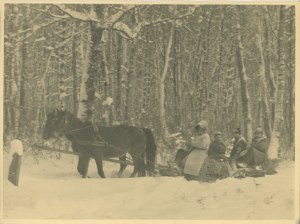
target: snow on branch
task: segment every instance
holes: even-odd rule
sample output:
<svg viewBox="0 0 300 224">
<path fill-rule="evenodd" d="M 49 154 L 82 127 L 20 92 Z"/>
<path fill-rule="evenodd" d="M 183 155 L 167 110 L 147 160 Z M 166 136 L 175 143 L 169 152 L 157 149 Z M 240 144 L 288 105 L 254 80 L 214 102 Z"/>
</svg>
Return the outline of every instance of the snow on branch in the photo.
<svg viewBox="0 0 300 224">
<path fill-rule="evenodd" d="M 169 18 L 160 19 L 153 21 L 146 21 L 138 23 L 136 26 L 131 28 L 125 23 L 120 21 L 123 16 L 131 10 L 138 6 L 134 5 L 126 5 L 116 13 L 101 21 L 97 16 L 94 10 L 87 14 L 79 12 L 75 10 L 68 8 L 63 4 L 56 5 L 60 10 L 68 15 L 73 18 L 83 21 L 93 21 L 98 23 L 104 29 L 113 29 L 118 31 L 125 35 L 129 38 L 136 38 L 139 33 L 140 33 L 141 29 L 145 26 L 153 25 L 165 22 L 170 22 L 179 20 L 185 17 L 193 15 L 194 12 L 197 7 L 198 6 L 190 7 L 187 13 L 179 14 L 173 17 Z"/>
<path fill-rule="evenodd" d="M 194 12 L 197 7 L 198 6 L 193 6 L 195 7 L 190 7 L 188 12 L 187 12 L 183 14 L 178 14 L 177 16 L 168 18 L 160 19 L 158 19 L 154 21 L 147 21 L 141 22 L 136 26 L 132 32 L 132 36 L 135 37 L 136 37 L 143 27 L 147 26 L 154 25 L 166 22 L 173 22 L 184 18 L 190 16 L 192 16 Z"/>
<path fill-rule="evenodd" d="M 113 26 L 112 28 L 115 30 L 120 31 L 122 33 L 123 33 L 130 38 L 134 38 L 136 37 L 138 33 L 137 32 L 133 32 L 127 25 L 121 22 L 116 22 Z"/>
<path fill-rule="evenodd" d="M 45 10 L 33 7 L 28 6 L 27 8 L 31 10 L 32 10 L 43 13 L 44 14 L 46 14 L 52 17 L 60 19 L 66 19 L 70 17 L 67 15 L 60 15 L 54 14 L 50 12 L 47 10 Z"/>
<path fill-rule="evenodd" d="M 66 7 L 64 4 L 60 4 L 58 5 L 54 5 L 57 7 L 62 11 L 71 17 L 75 19 L 77 19 L 83 21 L 91 21 L 100 22 L 94 13 L 87 14 L 76 11 Z"/>
<path fill-rule="evenodd" d="M 115 23 L 120 20 L 123 16 L 125 14 L 132 9 L 136 7 L 135 5 L 125 5 L 127 6 L 123 6 L 125 7 L 124 10 L 120 10 L 120 11 L 111 16 L 110 17 L 108 20 L 109 23 Z"/>
<path fill-rule="evenodd" d="M 27 33 L 32 32 L 29 34 L 25 37 L 20 40 L 21 41 L 22 41 L 29 38 L 35 33 L 40 30 L 45 28 L 57 22 L 64 20 L 65 18 L 63 19 L 55 19 L 52 21 L 48 23 L 40 24 L 42 25 L 35 25 L 32 27 L 18 32 L 18 35 Z"/>
</svg>

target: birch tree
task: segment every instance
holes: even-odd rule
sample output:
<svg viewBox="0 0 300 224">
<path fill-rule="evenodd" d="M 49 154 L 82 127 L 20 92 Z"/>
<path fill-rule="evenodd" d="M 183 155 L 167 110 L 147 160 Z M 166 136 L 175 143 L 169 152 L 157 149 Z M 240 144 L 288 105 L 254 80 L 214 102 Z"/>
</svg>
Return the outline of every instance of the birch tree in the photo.
<svg viewBox="0 0 300 224">
<path fill-rule="evenodd" d="M 271 134 L 271 138 L 269 147 L 268 154 L 269 159 L 274 159 L 278 158 L 278 153 L 280 149 L 280 145 L 279 141 L 281 136 L 281 132 L 284 119 L 283 113 L 284 89 L 284 85 L 285 63 L 285 55 L 284 51 L 285 37 L 285 6 L 280 6 L 279 11 L 280 14 L 279 19 L 278 42 L 278 65 L 277 84 L 277 88 L 275 101 L 276 103 L 275 107 L 274 128 Z"/>
<path fill-rule="evenodd" d="M 239 76 L 240 80 L 240 87 L 242 103 L 243 115 L 245 127 L 245 136 L 247 141 L 250 142 L 252 139 L 252 119 L 250 107 L 250 99 L 248 89 L 248 77 L 246 71 L 245 64 L 244 66 L 243 46 L 241 36 L 241 26 L 240 22 L 241 12 L 241 6 L 236 6 L 236 55 L 238 71 Z"/>
<path fill-rule="evenodd" d="M 169 38 L 166 50 L 164 64 L 163 69 L 160 80 L 160 85 L 159 91 L 160 89 L 159 109 L 161 126 L 161 131 L 164 136 L 166 136 L 168 133 L 166 122 L 165 102 L 165 81 L 168 73 L 170 58 L 171 50 L 173 42 L 173 38 L 174 30 L 172 26 L 171 28 Z"/>
<path fill-rule="evenodd" d="M 258 50 L 259 70 L 259 75 L 258 73 L 259 81 L 259 87 L 262 99 L 263 116 L 264 126 L 266 133 L 266 134 L 269 139 L 272 130 L 271 123 L 270 111 L 269 106 L 269 102 L 267 94 L 267 88 L 265 74 L 265 62 L 263 52 L 262 38 L 263 38 L 262 32 L 261 17 L 261 10 L 258 9 L 257 14 L 257 23 L 256 42 L 256 46 Z"/>
</svg>

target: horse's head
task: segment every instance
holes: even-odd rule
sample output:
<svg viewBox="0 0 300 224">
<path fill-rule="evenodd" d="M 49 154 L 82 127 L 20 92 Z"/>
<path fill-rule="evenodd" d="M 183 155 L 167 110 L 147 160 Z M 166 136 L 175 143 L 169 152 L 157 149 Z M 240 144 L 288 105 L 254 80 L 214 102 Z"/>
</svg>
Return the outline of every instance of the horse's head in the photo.
<svg viewBox="0 0 300 224">
<path fill-rule="evenodd" d="M 55 109 L 47 115 L 47 118 L 43 134 L 43 137 L 46 141 L 50 138 L 63 136 L 61 135 L 65 134 L 72 129 L 72 121 L 74 117 L 74 115 L 69 112 L 63 110 L 59 110 Z"/>
</svg>

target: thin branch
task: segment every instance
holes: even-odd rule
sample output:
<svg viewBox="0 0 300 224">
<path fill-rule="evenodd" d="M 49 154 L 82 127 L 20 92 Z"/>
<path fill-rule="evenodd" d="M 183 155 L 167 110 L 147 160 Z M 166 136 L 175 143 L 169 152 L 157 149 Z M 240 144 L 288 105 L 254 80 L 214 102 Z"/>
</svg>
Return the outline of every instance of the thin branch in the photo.
<svg viewBox="0 0 300 224">
<path fill-rule="evenodd" d="M 26 36 L 26 37 L 20 39 L 20 41 L 21 41 L 25 40 L 29 38 L 35 33 L 40 30 L 45 28 L 57 22 L 58 22 L 68 19 L 68 18 L 64 19 L 56 19 L 48 23 L 40 25 L 41 26 L 35 25 L 32 27 L 28 29 L 20 31 L 17 35 L 23 34 L 28 32 L 32 32 L 31 34 Z M 14 36 L 16 36 L 15 34 Z"/>
<path fill-rule="evenodd" d="M 154 21 L 149 22 L 149 21 L 142 22 L 137 25 L 134 29 L 133 34 L 134 38 L 140 32 L 143 27 L 147 26 L 154 25 L 166 22 L 174 22 L 174 21 L 182 19 L 189 16 L 192 16 L 196 8 L 195 6 L 193 9 L 186 13 L 172 18 L 159 19 Z"/>
<path fill-rule="evenodd" d="M 63 12 L 73 18 L 76 19 L 83 21 L 89 21 L 100 22 L 97 17 L 95 17 L 94 13 L 87 14 L 79 12 L 78 11 L 67 8 L 64 4 L 60 4 L 58 5 L 54 5 L 58 8 Z"/>
<path fill-rule="evenodd" d="M 120 20 L 123 16 L 131 10 L 137 7 L 136 5 L 126 5 L 124 10 L 118 12 L 111 16 L 110 17 L 108 20 L 108 22 L 113 24 L 114 27 L 114 24 Z"/>
<path fill-rule="evenodd" d="M 43 13 L 44 14 L 46 14 L 52 17 L 60 19 L 65 19 L 69 17 L 68 15 L 63 15 L 65 16 L 53 14 L 48 11 L 49 10 L 45 10 L 39 9 L 34 7 L 26 6 L 28 9 Z"/>
</svg>

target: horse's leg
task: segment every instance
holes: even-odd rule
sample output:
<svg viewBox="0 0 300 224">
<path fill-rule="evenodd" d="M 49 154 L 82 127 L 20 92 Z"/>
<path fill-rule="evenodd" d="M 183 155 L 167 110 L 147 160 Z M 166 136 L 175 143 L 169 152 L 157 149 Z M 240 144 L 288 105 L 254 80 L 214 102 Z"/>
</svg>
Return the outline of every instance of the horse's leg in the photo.
<svg viewBox="0 0 300 224">
<path fill-rule="evenodd" d="M 87 178 L 88 169 L 90 157 L 86 155 L 85 155 L 81 157 L 80 156 L 81 172 L 82 178 Z"/>
<path fill-rule="evenodd" d="M 137 173 L 138 175 L 138 177 L 145 176 L 145 166 L 144 159 L 136 156 L 137 155 L 133 155 L 132 157 L 133 159 L 134 169 L 131 175 L 129 176 L 131 177 L 135 177 Z"/>
<path fill-rule="evenodd" d="M 144 162 L 140 162 L 139 166 L 138 177 L 145 177 L 146 175 L 145 166 Z"/>
<path fill-rule="evenodd" d="M 118 173 L 118 177 L 121 177 L 123 173 L 123 172 L 127 166 L 127 164 L 123 162 L 126 162 L 126 154 L 124 155 L 119 157 L 120 165 L 120 169 Z"/>
<path fill-rule="evenodd" d="M 137 158 L 131 155 L 133 162 L 134 169 L 131 175 L 130 174 L 130 178 L 135 177 L 138 171 L 138 166 L 139 166 Z"/>
<path fill-rule="evenodd" d="M 78 161 L 77 170 L 81 176 L 82 174 L 83 176 L 83 160 L 82 155 L 79 155 Z M 80 150 L 80 148 L 76 142 L 72 141 L 72 148 L 74 152 L 79 152 Z"/>
<path fill-rule="evenodd" d="M 95 157 L 95 159 L 97 167 L 98 173 L 100 177 L 105 178 L 105 175 L 103 169 L 102 154 L 102 153 L 98 148 L 99 152 L 96 153 L 94 157 Z"/>
<path fill-rule="evenodd" d="M 138 159 L 139 162 L 137 163 L 139 164 L 138 167 L 138 177 L 141 177 L 146 176 L 146 172 L 144 159 L 145 153 L 143 153 Z"/>
<path fill-rule="evenodd" d="M 79 156 L 77 168 L 77 172 L 78 171 L 80 175 L 83 175 L 83 166 L 82 162 L 83 164 L 83 160 L 82 156 Z"/>
</svg>

